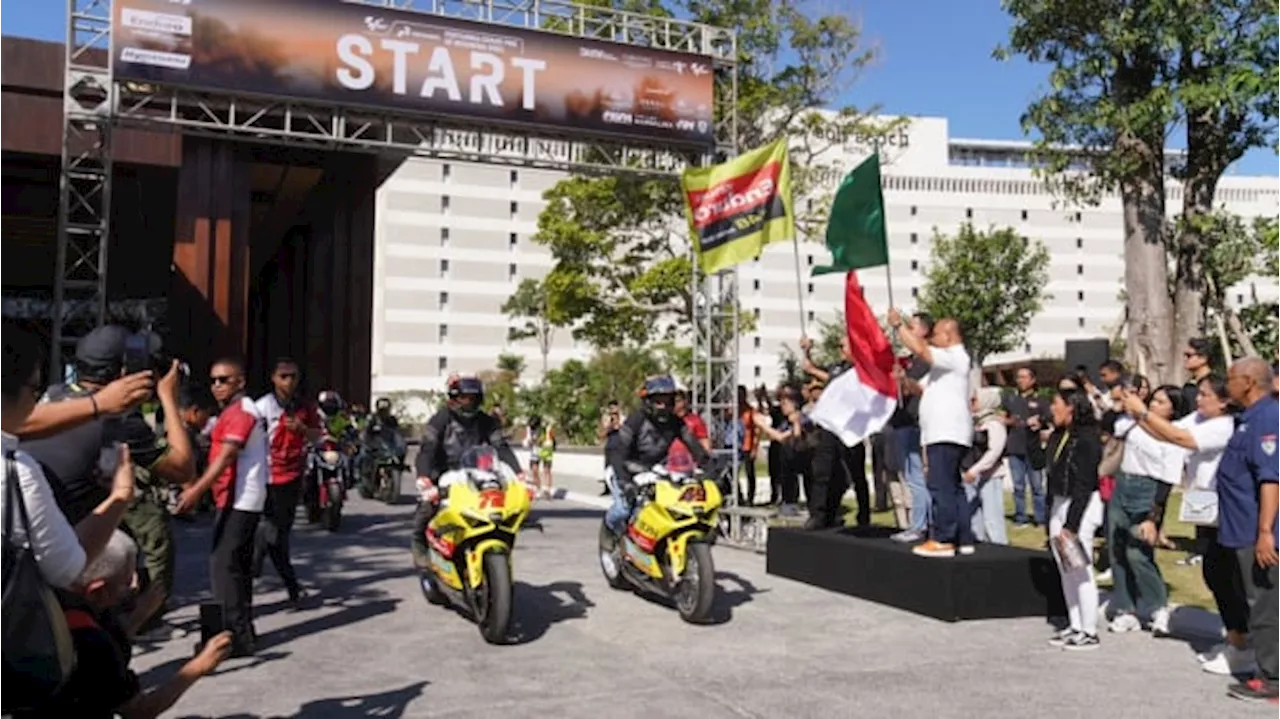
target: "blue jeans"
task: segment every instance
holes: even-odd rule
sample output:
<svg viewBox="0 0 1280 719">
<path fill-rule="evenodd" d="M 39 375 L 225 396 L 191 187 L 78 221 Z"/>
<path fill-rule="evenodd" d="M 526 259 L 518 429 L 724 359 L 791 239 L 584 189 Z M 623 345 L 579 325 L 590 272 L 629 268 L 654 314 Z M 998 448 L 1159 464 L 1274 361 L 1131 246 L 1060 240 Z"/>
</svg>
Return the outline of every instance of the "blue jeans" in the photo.
<svg viewBox="0 0 1280 719">
<path fill-rule="evenodd" d="M 633 507 L 619 487 L 616 478 L 611 477 L 607 483 L 611 491 L 612 503 L 606 512 L 605 519 L 606 526 L 612 531 L 619 533 L 623 532 L 626 528 L 627 521 L 631 514 Z"/>
<path fill-rule="evenodd" d="M 898 454 L 899 464 L 911 498 L 910 531 L 925 533 L 929 525 L 931 498 L 925 479 L 920 442 L 920 431 L 917 426 L 894 428 L 894 444 Z"/>
<path fill-rule="evenodd" d="M 1027 520 L 1025 501 L 1026 487 L 1030 486 L 1033 502 L 1033 522 L 1042 527 L 1045 523 L 1045 514 L 1046 508 L 1044 492 L 1045 488 L 1042 472 L 1033 468 L 1025 456 L 1009 455 L 1008 461 L 1011 474 L 1014 503 L 1014 523 L 1025 524 Z"/>
<path fill-rule="evenodd" d="M 979 479 L 973 483 L 965 483 L 964 488 L 971 515 L 971 528 L 974 536 L 984 542 L 995 544 L 1008 544 L 1004 515 L 1003 478 L 999 475 Z"/>
<path fill-rule="evenodd" d="M 927 482 L 932 501 L 931 538 L 940 543 L 968 545 L 973 544 L 973 534 L 970 522 L 969 509 L 961 477 L 960 464 L 968 450 L 965 446 L 952 443 L 936 443 L 925 447 L 928 460 L 928 471 Z"/>
</svg>

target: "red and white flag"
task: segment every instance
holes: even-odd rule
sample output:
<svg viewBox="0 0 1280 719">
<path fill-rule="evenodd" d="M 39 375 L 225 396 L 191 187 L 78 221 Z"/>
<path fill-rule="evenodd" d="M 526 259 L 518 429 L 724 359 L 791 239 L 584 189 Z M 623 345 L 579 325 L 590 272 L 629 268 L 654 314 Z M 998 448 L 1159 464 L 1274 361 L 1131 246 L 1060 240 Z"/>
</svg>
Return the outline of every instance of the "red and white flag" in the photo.
<svg viewBox="0 0 1280 719">
<path fill-rule="evenodd" d="M 845 316 L 853 366 L 829 383 L 812 412 L 811 419 L 818 425 L 834 433 L 848 446 L 853 446 L 882 429 L 897 409 L 898 385 L 893 375 L 894 355 L 891 344 L 864 298 L 856 273 L 851 271 L 846 277 Z"/>
</svg>

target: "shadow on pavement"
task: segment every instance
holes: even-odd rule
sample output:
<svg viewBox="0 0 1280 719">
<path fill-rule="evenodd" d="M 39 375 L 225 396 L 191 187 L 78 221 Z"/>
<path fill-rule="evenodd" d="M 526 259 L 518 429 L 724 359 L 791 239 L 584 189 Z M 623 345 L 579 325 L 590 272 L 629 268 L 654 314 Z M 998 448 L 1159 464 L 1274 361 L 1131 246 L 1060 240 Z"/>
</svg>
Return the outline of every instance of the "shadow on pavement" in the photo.
<svg viewBox="0 0 1280 719">
<path fill-rule="evenodd" d="M 250 660 L 246 661 L 239 659 L 229 659 L 219 667 L 213 676 L 220 676 L 249 669 L 254 669 L 264 664 L 289 657 L 291 653 L 283 651 L 259 651 Z M 144 687 L 157 686 L 178 671 L 192 657 L 184 656 L 169 661 L 151 668 L 140 676 L 140 684 Z"/>
<path fill-rule="evenodd" d="M 542 586 L 537 586 L 517 581 L 514 588 L 514 605 L 515 621 L 509 644 L 525 644 L 541 638 L 551 626 L 564 621 L 585 618 L 588 610 L 596 605 L 585 595 L 581 582 L 562 581 Z"/>
<path fill-rule="evenodd" d="M 401 599 L 379 599 L 352 605 L 340 604 L 341 608 L 339 611 L 310 619 L 259 635 L 257 645 L 260 649 L 277 646 L 294 639 L 358 622 L 372 617 L 391 612 L 400 603 Z"/>
<path fill-rule="evenodd" d="M 766 593 L 770 590 L 761 590 L 750 581 L 735 573 L 723 571 L 716 571 L 716 577 L 718 590 L 713 605 L 711 618 L 708 623 L 712 625 L 727 623 L 731 618 L 735 608 L 751 602 L 757 594 Z M 736 589 L 726 589 L 726 582 L 736 585 Z"/>
<path fill-rule="evenodd" d="M 276 715 L 264 716 L 244 713 L 224 716 L 220 719 L 357 719 L 361 718 L 396 719 L 404 716 L 409 703 L 421 696 L 429 681 L 420 681 L 400 689 L 361 696 L 335 697 L 307 702 L 295 713 L 288 715 Z M 180 719 L 202 719 L 197 715 L 187 715 Z"/>
<path fill-rule="evenodd" d="M 564 506 L 560 507 L 535 506 L 530 514 L 530 519 L 559 518 L 574 519 L 578 518 L 599 519 L 603 516 L 605 510 L 599 509 Z"/>
</svg>

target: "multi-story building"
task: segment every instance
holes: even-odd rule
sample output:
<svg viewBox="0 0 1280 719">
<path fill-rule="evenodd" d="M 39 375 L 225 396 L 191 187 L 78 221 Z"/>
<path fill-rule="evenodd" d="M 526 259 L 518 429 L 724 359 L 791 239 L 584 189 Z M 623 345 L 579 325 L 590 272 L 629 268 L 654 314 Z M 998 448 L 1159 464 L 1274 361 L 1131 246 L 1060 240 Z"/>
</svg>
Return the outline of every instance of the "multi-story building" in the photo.
<svg viewBox="0 0 1280 719">
<path fill-rule="evenodd" d="M 541 353 L 535 342 L 511 343 L 506 340 L 511 321 L 499 309 L 523 277 L 540 277 L 552 266 L 549 252 L 532 241 L 544 192 L 565 176 L 560 172 L 410 159 L 384 183 L 378 194 L 372 360 L 374 392 L 437 388 L 448 373 L 490 369 L 502 351 L 523 354 L 531 371 L 541 367 Z M 1023 347 L 987 361 L 994 363 L 1063 355 L 1064 340 L 1109 336 L 1121 319 L 1120 293 L 1124 273 L 1121 203 L 1114 193 L 1095 206 L 1066 206 L 1035 178 L 1026 158 L 1028 142 L 951 139 L 945 118 L 912 118 L 884 148 L 884 194 L 890 237 L 890 267 L 862 272 L 867 299 L 875 309 L 888 308 L 890 277 L 894 303 L 909 309 L 923 284 L 934 230 L 949 234 L 966 221 L 980 228 L 1008 226 L 1047 245 L 1052 257 L 1045 309 L 1029 328 Z M 795 346 L 801 318 L 807 326 L 832 317 L 843 301 L 841 277 L 809 278 L 809 268 L 828 259 L 820 238 L 800 244 L 801 281 L 797 283 L 793 247 L 772 245 L 759 260 L 740 268 L 739 290 L 744 306 L 758 316 L 756 331 L 741 340 L 739 376 L 744 383 L 775 380 L 782 346 Z M 1218 187 L 1217 204 L 1242 216 L 1275 215 L 1280 192 L 1276 178 L 1226 176 Z M 566 330 L 554 336 L 548 365 L 591 354 L 589 347 L 576 345 Z M 1236 287 L 1235 302 L 1277 296 L 1275 277 Z M 854 141 L 845 148 L 849 170 L 870 150 Z M 1168 191 L 1170 214 L 1181 209 L 1181 188 L 1171 182 Z"/>
</svg>

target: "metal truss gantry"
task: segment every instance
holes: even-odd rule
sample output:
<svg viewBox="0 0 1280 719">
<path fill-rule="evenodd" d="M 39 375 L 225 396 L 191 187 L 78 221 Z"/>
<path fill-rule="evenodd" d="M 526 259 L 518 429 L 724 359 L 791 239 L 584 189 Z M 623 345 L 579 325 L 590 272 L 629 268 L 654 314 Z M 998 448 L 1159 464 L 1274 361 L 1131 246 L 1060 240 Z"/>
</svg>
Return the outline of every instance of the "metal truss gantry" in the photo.
<svg viewBox="0 0 1280 719">
<path fill-rule="evenodd" d="M 52 308 L 51 379 L 60 381 L 63 371 L 61 358 L 63 350 L 105 319 L 112 163 L 111 144 L 113 89 L 110 44 L 112 20 L 110 0 L 68 0 L 63 95 L 63 136 L 59 183 L 59 208 L 56 261 Z"/>
</svg>

